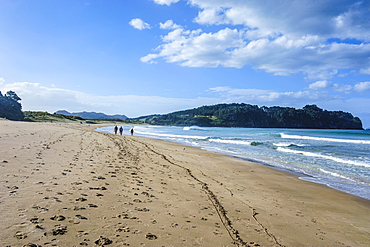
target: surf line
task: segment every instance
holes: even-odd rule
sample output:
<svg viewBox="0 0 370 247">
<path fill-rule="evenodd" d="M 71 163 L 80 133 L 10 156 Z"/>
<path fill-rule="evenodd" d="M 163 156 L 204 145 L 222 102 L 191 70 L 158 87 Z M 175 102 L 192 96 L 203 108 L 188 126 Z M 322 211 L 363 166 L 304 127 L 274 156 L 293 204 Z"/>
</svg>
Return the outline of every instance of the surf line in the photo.
<svg viewBox="0 0 370 247">
<path fill-rule="evenodd" d="M 286 139 L 295 139 L 310 140 L 321 141 L 336 142 L 345 143 L 364 144 L 370 144 L 370 141 L 366 140 L 361 140 L 343 139 L 332 138 L 322 137 L 304 136 L 296 135 L 292 135 L 281 133 L 280 134 L 281 138 Z"/>
</svg>

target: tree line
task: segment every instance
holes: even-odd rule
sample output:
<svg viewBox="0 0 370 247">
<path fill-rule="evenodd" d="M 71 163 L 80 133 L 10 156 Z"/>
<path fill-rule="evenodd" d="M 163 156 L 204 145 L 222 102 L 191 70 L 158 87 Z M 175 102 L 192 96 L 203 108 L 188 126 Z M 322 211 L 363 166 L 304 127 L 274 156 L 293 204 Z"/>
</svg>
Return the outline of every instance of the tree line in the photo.
<svg viewBox="0 0 370 247">
<path fill-rule="evenodd" d="M 242 103 L 235 103 L 231 104 L 221 104 L 208 106 L 204 106 L 192 109 L 175 112 L 163 115 L 153 115 L 136 119 L 149 124 L 162 125 L 166 125 L 189 126 L 194 125 L 206 127 L 235 127 L 258 128 L 288 128 L 323 129 L 362 129 L 362 122 L 358 117 L 354 117 L 351 113 L 340 111 L 332 111 L 324 110 L 315 105 L 306 105 L 301 109 L 297 109 L 289 107 L 282 107 L 276 106 L 270 107 L 253 105 Z"/>
</svg>

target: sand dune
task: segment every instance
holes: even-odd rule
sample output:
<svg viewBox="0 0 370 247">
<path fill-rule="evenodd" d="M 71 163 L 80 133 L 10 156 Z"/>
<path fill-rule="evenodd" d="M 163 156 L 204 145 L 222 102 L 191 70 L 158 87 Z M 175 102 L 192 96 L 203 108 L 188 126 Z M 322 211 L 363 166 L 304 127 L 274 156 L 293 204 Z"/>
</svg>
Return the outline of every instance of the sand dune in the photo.
<svg viewBox="0 0 370 247">
<path fill-rule="evenodd" d="M 1 217 L 0 246 L 370 246 L 370 202 L 317 184 L 300 180 L 292 175 L 260 165 L 236 159 L 220 154 L 153 139 L 147 139 L 134 136 L 122 136 L 91 131 L 94 126 L 71 124 L 30 123 L 20 122 L 0 121 L 0 211 Z"/>
</svg>

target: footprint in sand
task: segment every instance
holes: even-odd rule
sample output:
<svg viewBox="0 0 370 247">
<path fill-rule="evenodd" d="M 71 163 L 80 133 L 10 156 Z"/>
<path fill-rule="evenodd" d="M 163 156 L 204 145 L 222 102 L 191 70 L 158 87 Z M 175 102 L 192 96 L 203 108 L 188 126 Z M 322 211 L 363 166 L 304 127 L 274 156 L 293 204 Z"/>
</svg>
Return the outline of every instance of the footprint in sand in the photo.
<svg viewBox="0 0 370 247">
<path fill-rule="evenodd" d="M 129 227 L 125 226 L 126 227 L 121 227 L 116 230 L 118 232 L 130 232 L 131 231 Z"/>
<path fill-rule="evenodd" d="M 158 238 L 156 235 L 149 233 L 147 235 L 146 233 L 146 238 L 150 240 L 154 240 Z"/>
<path fill-rule="evenodd" d="M 108 245 L 113 243 L 113 241 L 108 238 L 101 236 L 100 235 L 99 239 L 97 239 L 94 243 L 99 246 L 101 246 Z"/>
<path fill-rule="evenodd" d="M 88 220 L 88 218 L 84 216 L 80 215 L 76 215 L 74 216 L 80 219 L 87 220 Z"/>
<path fill-rule="evenodd" d="M 56 215 L 52 217 L 49 219 L 56 221 L 62 221 L 66 219 L 63 215 Z"/>
<path fill-rule="evenodd" d="M 32 206 L 32 208 L 38 210 L 41 214 L 41 212 L 45 212 L 49 210 L 50 209 L 46 208 L 35 205 L 36 206 Z"/>
<path fill-rule="evenodd" d="M 53 236 L 54 235 L 63 235 L 67 233 L 67 226 L 57 225 L 55 225 L 51 232 Z"/>
<path fill-rule="evenodd" d="M 27 238 L 27 237 L 26 233 L 24 233 L 19 231 L 15 233 L 17 234 L 14 235 L 15 238 L 19 239 L 23 239 Z"/>
<path fill-rule="evenodd" d="M 103 186 L 101 187 L 89 187 L 90 190 L 107 190 L 107 188 Z"/>
<path fill-rule="evenodd" d="M 81 202 L 88 200 L 85 198 L 81 197 L 74 200 L 78 201 L 82 201 Z"/>
<path fill-rule="evenodd" d="M 135 207 L 136 212 L 137 211 L 146 212 L 151 211 L 147 208 L 143 208 Z"/>
<path fill-rule="evenodd" d="M 75 206 L 73 209 L 74 211 L 85 210 L 87 209 L 84 207 Z"/>
<path fill-rule="evenodd" d="M 41 247 L 41 245 L 30 243 L 27 244 L 22 246 L 25 247 Z"/>
<path fill-rule="evenodd" d="M 39 217 L 34 217 L 30 219 L 30 222 L 34 224 L 38 224 L 42 222 L 44 220 L 42 219 L 37 218 Z"/>
</svg>

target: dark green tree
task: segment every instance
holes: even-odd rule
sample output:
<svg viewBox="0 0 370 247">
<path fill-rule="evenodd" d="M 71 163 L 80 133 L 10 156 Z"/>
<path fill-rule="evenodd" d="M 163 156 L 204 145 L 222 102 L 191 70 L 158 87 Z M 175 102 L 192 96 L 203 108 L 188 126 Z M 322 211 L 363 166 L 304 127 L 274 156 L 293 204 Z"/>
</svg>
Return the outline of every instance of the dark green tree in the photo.
<svg viewBox="0 0 370 247">
<path fill-rule="evenodd" d="M 6 118 L 10 120 L 22 120 L 24 119 L 24 115 L 22 111 L 22 106 L 20 102 L 19 102 L 21 99 L 16 93 L 12 91 L 8 91 L 4 96 L 0 91 L 0 117 Z"/>
</svg>

